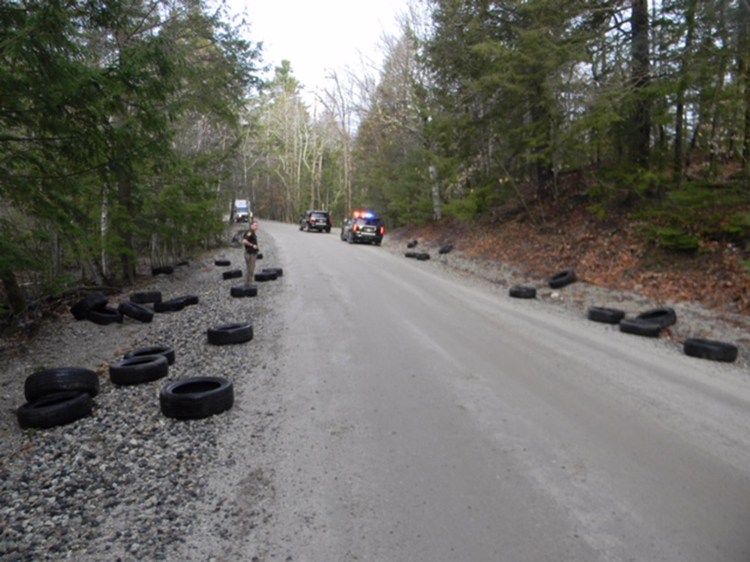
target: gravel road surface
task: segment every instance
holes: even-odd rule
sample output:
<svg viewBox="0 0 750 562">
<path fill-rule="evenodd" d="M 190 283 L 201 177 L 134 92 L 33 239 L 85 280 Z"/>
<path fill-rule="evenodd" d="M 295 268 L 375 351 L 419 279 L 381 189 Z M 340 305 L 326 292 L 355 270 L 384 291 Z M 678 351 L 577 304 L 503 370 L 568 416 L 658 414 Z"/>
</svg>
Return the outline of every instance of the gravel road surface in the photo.
<svg viewBox="0 0 750 562">
<path fill-rule="evenodd" d="M 679 322 L 658 339 L 642 338 L 584 319 L 587 305 L 618 306 L 631 314 L 658 304 L 579 283 L 554 291 L 541 287 L 537 300 L 509 299 L 508 284 L 523 281 L 498 264 L 477 264 L 452 253 L 423 262 L 403 258 L 403 244 L 387 238 L 383 247 L 344 244 L 337 233 L 301 233 L 296 226 L 266 222 L 259 233 L 264 256 L 258 267 L 283 267 L 283 278 L 260 284 L 258 298 L 233 299 L 214 259 L 225 256 L 240 267 L 240 249 L 224 248 L 137 289 L 158 289 L 169 295 L 197 294 L 200 303 L 179 312 L 157 315 L 153 323 L 100 326 L 66 316 L 46 325 L 26 352 L 6 352 L 0 379 L 0 559 L 5 560 L 76 560 L 439 561 L 746 561 L 750 558 L 750 437 L 750 390 L 744 317 L 719 317 L 695 304 L 675 306 Z M 102 385 L 93 416 L 62 428 L 20 431 L 13 412 L 23 401 L 23 379 L 40 366 L 78 366 L 100 370 Z M 157 393 L 166 382 L 194 375 L 227 376 L 236 387 L 233 409 L 205 420 L 177 421 L 160 415 Z M 119 388 L 108 381 L 106 366 L 134 348 L 160 343 L 175 347 L 177 359 L 165 380 Z M 679 346 L 684 337 L 709 337 L 740 343 L 740 359 L 731 365 L 686 357 Z M 208 346 L 205 330 L 219 323 L 252 321 L 256 337 L 245 345 Z"/>
</svg>

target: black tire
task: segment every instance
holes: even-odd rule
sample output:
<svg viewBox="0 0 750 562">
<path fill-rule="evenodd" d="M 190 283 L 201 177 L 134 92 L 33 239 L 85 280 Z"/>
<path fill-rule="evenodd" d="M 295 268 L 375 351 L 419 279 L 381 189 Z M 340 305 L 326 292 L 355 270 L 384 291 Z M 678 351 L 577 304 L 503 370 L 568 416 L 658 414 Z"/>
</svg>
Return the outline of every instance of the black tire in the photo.
<svg viewBox="0 0 750 562">
<path fill-rule="evenodd" d="M 222 259 L 218 259 L 213 262 L 217 266 L 221 266 L 223 267 L 232 265 L 230 260 Z"/>
<path fill-rule="evenodd" d="M 712 340 L 694 338 L 690 338 L 684 341 L 683 349 L 685 354 L 692 357 L 700 358 L 723 362 L 733 362 L 737 359 L 738 353 L 738 349 L 736 345 L 724 342 Z"/>
<path fill-rule="evenodd" d="M 162 413 L 168 417 L 176 419 L 201 419 L 227 411 L 233 406 L 234 400 L 233 384 L 225 378 L 215 377 L 195 377 L 167 384 L 160 392 L 160 405 Z"/>
<path fill-rule="evenodd" d="M 600 307 L 593 306 L 588 309 L 587 315 L 588 319 L 597 322 L 611 324 L 617 324 L 625 317 L 625 312 L 619 309 Z"/>
<path fill-rule="evenodd" d="M 198 305 L 199 301 L 199 297 L 195 295 L 184 295 L 186 296 L 178 297 L 178 298 L 182 300 L 186 306 Z"/>
<path fill-rule="evenodd" d="M 658 325 L 662 328 L 665 328 L 675 324 L 677 319 L 674 309 L 667 307 L 662 307 L 658 308 L 655 308 L 636 315 L 636 319 L 641 321 L 653 323 Z"/>
<path fill-rule="evenodd" d="M 26 378 L 24 386 L 24 394 L 27 401 L 32 402 L 46 395 L 55 393 L 72 391 L 79 392 L 85 392 L 92 396 L 98 395 L 100 386 L 99 378 L 95 372 L 88 369 L 73 367 L 61 367 L 48 369 L 31 374 Z"/>
<path fill-rule="evenodd" d="M 242 276 L 243 274 L 241 270 L 237 269 L 233 269 L 235 270 L 231 270 L 223 272 L 222 276 L 224 280 L 243 277 Z"/>
<path fill-rule="evenodd" d="M 186 305 L 182 298 L 176 298 L 158 303 L 154 303 L 154 311 L 158 313 L 171 312 L 179 311 L 184 309 Z"/>
<path fill-rule="evenodd" d="M 274 272 L 267 271 L 263 270 L 264 271 L 259 272 L 254 275 L 254 280 L 258 282 L 272 281 L 277 279 L 278 275 Z"/>
<path fill-rule="evenodd" d="M 145 323 L 149 323 L 153 320 L 154 312 L 148 308 L 140 304 L 135 303 L 131 301 L 124 301 L 119 304 L 117 310 L 123 315 Z"/>
<path fill-rule="evenodd" d="M 108 298 L 106 294 L 102 292 L 96 292 L 88 295 L 71 306 L 71 312 L 76 319 L 77 320 L 81 320 L 85 319 L 89 311 L 104 308 L 108 302 Z"/>
<path fill-rule="evenodd" d="M 636 318 L 632 319 L 624 319 L 619 322 L 620 332 L 648 337 L 658 338 L 661 332 L 662 327 L 658 324 L 653 322 L 645 321 Z"/>
<path fill-rule="evenodd" d="M 417 253 L 415 257 L 417 261 L 426 261 L 430 259 L 430 254 L 428 253 Z"/>
<path fill-rule="evenodd" d="M 152 276 L 156 276 L 162 274 L 168 275 L 174 273 L 174 268 L 171 266 L 159 266 L 157 267 L 152 267 L 151 272 L 152 270 Z"/>
<path fill-rule="evenodd" d="M 115 323 L 123 323 L 123 315 L 119 310 L 109 307 L 105 307 L 100 309 L 93 309 L 88 312 L 85 319 L 100 325 L 107 325 Z"/>
<path fill-rule="evenodd" d="M 276 273 L 278 278 L 283 276 L 283 269 L 279 267 L 275 267 L 273 268 L 266 268 L 262 269 L 262 272 L 269 272 Z"/>
<path fill-rule="evenodd" d="M 69 391 L 49 394 L 27 403 L 18 408 L 17 415 L 19 425 L 23 428 L 37 428 L 44 429 L 64 425 L 91 415 L 93 408 L 93 401 L 91 396 L 88 392 Z"/>
<path fill-rule="evenodd" d="M 259 252 L 256 257 L 256 260 L 260 260 L 263 259 L 263 254 Z"/>
<path fill-rule="evenodd" d="M 138 304 L 146 304 L 153 303 L 162 302 L 162 293 L 159 291 L 144 291 L 142 292 L 137 292 L 131 293 L 129 298 L 131 302 Z"/>
<path fill-rule="evenodd" d="M 208 343 L 215 345 L 226 345 L 244 343 L 253 339 L 253 328 L 252 324 L 232 323 L 234 324 L 227 324 L 208 329 L 207 333 L 208 337 Z"/>
<path fill-rule="evenodd" d="M 519 286 L 511 286 L 509 290 L 509 295 L 514 298 L 531 299 L 535 298 L 537 292 L 536 288 L 527 286 Z"/>
<path fill-rule="evenodd" d="M 247 285 L 235 286 L 230 289 L 231 296 L 239 298 L 244 297 L 255 297 L 258 293 L 258 289 L 257 285 Z"/>
<path fill-rule="evenodd" d="M 450 253 L 453 249 L 453 245 L 449 244 L 444 245 L 439 248 L 438 252 L 440 254 L 445 254 Z"/>
<path fill-rule="evenodd" d="M 417 254 L 417 252 L 412 251 L 408 251 L 404 254 L 406 258 L 416 258 Z"/>
<path fill-rule="evenodd" d="M 411 249 L 416 247 L 418 244 L 418 240 L 415 239 L 407 243 L 407 248 Z"/>
<path fill-rule="evenodd" d="M 138 357 L 154 355 L 162 355 L 167 359 L 168 365 L 173 365 L 176 359 L 176 354 L 174 348 L 167 346 L 158 345 L 156 346 L 151 346 L 139 348 L 125 354 L 123 359 L 128 359 L 134 357 Z"/>
<path fill-rule="evenodd" d="M 572 269 L 566 269 L 554 275 L 554 276 L 549 279 L 548 283 L 551 288 L 561 288 L 577 281 L 577 277 L 575 271 Z"/>
<path fill-rule="evenodd" d="M 122 385 L 134 385 L 153 381 L 167 376 L 169 366 L 167 358 L 163 355 L 140 355 L 127 358 L 110 365 L 109 369 L 110 379 L 113 384 Z"/>
</svg>

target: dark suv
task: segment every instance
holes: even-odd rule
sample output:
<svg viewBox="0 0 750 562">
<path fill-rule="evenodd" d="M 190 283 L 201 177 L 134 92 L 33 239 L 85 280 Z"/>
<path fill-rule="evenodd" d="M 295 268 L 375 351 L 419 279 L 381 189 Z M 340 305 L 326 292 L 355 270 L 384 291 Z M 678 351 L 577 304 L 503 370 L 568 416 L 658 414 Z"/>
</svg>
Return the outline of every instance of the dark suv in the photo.
<svg viewBox="0 0 750 562">
<path fill-rule="evenodd" d="M 308 232 L 313 230 L 320 231 L 331 232 L 332 220 L 329 212 L 323 211 L 312 210 L 306 212 L 302 217 L 300 221 L 300 225 L 299 229 Z"/>
<path fill-rule="evenodd" d="M 371 211 L 355 211 L 352 218 L 344 222 L 341 231 L 341 240 L 346 241 L 351 244 L 356 242 L 361 243 L 368 243 L 377 245 L 381 244 L 385 231 L 382 221 Z"/>
</svg>

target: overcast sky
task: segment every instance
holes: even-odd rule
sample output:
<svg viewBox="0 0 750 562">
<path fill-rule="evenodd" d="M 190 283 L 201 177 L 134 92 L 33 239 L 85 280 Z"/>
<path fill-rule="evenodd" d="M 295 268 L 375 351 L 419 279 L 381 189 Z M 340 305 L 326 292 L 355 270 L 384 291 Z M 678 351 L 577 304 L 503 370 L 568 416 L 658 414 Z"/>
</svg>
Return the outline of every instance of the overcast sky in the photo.
<svg viewBox="0 0 750 562">
<path fill-rule="evenodd" d="M 264 43 L 264 59 L 267 64 L 278 67 L 283 59 L 289 60 L 294 74 L 309 92 L 324 87 L 326 74 L 332 69 L 357 68 L 361 59 L 360 53 L 380 66 L 381 58 L 379 44 L 383 32 L 393 35 L 397 33 L 396 15 L 406 11 L 407 0 L 230 0 L 230 4 L 238 14 L 244 11 L 251 26 L 251 41 Z"/>
</svg>

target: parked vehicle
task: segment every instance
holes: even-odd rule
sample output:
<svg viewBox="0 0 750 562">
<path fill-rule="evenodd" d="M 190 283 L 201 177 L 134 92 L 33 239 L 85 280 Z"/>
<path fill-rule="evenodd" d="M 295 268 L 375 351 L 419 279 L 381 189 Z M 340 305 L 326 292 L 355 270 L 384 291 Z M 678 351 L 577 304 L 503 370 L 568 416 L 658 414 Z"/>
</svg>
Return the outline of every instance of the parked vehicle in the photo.
<svg viewBox="0 0 750 562">
<path fill-rule="evenodd" d="M 242 199 L 238 199 L 233 202 L 231 220 L 234 222 L 249 222 L 252 214 L 250 210 L 249 201 Z"/>
<path fill-rule="evenodd" d="M 331 231 L 332 221 L 329 211 L 309 210 L 300 218 L 300 225 L 299 229 L 302 231 L 312 231 L 314 230 L 319 232 L 324 231 L 328 233 Z"/>
<path fill-rule="evenodd" d="M 355 210 L 352 217 L 343 223 L 341 231 L 341 240 L 351 243 L 368 243 L 377 245 L 381 244 L 385 231 L 382 221 L 378 218 L 374 212 L 365 210 Z"/>
</svg>

